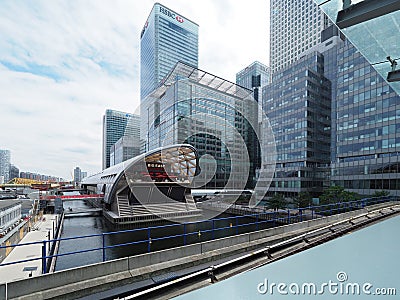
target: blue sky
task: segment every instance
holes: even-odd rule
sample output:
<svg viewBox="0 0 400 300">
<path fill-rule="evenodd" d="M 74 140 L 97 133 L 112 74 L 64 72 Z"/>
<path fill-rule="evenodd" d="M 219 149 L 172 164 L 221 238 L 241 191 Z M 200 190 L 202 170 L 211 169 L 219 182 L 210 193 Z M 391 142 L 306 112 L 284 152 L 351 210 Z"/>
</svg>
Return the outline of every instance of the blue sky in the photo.
<svg viewBox="0 0 400 300">
<path fill-rule="evenodd" d="M 79 166 L 90 174 L 101 171 L 102 117 L 107 108 L 135 112 L 139 107 L 139 42 L 140 32 L 154 3 L 148 0 L 92 1 L 87 0 L 73 1 L 33 1 L 12 0 L 0 2 L 0 95 L 1 99 L 0 120 L 0 149 L 11 149 L 11 161 L 22 170 L 63 177 L 70 180 L 73 167 Z M 235 74 L 255 60 L 268 64 L 269 54 L 269 35 L 268 31 L 269 7 L 268 1 L 262 0 L 237 1 L 219 0 L 188 1 L 182 0 L 166 0 L 160 2 L 199 24 L 199 67 L 209 72 L 235 82 Z"/>
</svg>

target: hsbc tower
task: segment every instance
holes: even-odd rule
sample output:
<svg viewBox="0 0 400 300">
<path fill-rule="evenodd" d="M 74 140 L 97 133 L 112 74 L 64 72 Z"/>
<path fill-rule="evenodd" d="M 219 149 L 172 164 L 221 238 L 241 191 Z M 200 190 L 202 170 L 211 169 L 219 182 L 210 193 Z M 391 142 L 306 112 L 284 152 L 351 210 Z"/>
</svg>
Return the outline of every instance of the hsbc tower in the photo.
<svg viewBox="0 0 400 300">
<path fill-rule="evenodd" d="M 160 83 L 172 69 L 179 60 L 198 68 L 198 25 L 183 16 L 168 8 L 158 3 L 155 3 L 141 33 L 141 69 L 140 73 L 141 97 L 141 101 L 150 93 L 157 88 Z"/>
</svg>

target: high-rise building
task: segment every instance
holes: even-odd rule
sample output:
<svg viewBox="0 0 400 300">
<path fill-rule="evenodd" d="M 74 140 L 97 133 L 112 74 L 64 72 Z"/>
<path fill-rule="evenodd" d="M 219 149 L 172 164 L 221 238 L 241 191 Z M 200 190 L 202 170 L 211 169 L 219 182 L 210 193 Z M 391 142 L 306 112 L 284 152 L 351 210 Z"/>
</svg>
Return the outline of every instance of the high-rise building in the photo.
<svg viewBox="0 0 400 300">
<path fill-rule="evenodd" d="M 324 75 L 324 56 L 317 52 L 312 52 L 288 66 L 273 73 L 272 83 L 263 88 L 264 109 L 269 119 L 274 132 L 277 152 L 277 160 L 275 174 L 269 190 L 270 195 L 276 192 L 282 193 L 286 196 L 291 197 L 301 192 L 307 192 L 317 195 L 322 192 L 324 186 L 329 186 L 325 175 L 329 175 L 330 148 L 331 87 L 331 83 Z"/>
<path fill-rule="evenodd" d="M 110 164 L 113 165 L 118 164 L 129 159 L 134 157 L 140 154 L 140 138 L 139 134 L 136 136 L 124 136 L 119 139 L 112 147 L 111 145 L 110 154 Z"/>
<path fill-rule="evenodd" d="M 10 165 L 9 180 L 15 179 L 13 178 L 18 178 L 19 176 L 19 168 L 18 168 L 14 165 L 12 164 Z"/>
<path fill-rule="evenodd" d="M 332 26 L 321 32 L 321 43 L 305 52 L 300 59 L 285 69 L 274 73 L 273 80 L 274 90 L 265 91 L 263 104 L 274 130 L 278 149 L 278 163 L 270 192 L 282 192 L 290 196 L 297 192 L 306 191 L 319 195 L 321 188 L 327 184 L 342 186 L 347 190 L 363 195 L 372 195 L 375 191 L 387 190 L 393 195 L 400 195 L 400 137 L 398 133 L 400 129 L 400 97 L 363 57 L 361 53 Z M 304 80 L 312 73 L 300 71 L 305 67 L 310 69 L 316 62 L 306 60 L 310 55 L 320 62 L 319 72 L 331 83 L 330 126 L 325 127 L 323 131 L 315 131 L 315 123 L 325 119 L 327 115 L 321 116 L 322 109 L 302 115 L 300 106 L 296 111 L 286 108 L 299 97 L 304 106 L 310 106 L 309 97 L 321 100 L 321 88 L 312 94 L 308 89 L 317 87 L 314 82 L 307 83 L 305 88 Z M 330 164 L 330 177 L 322 161 L 316 164 L 313 173 L 308 169 L 303 169 L 303 159 L 295 160 L 289 163 L 282 160 L 282 156 L 300 149 L 295 143 L 305 140 L 296 134 L 303 131 L 308 139 L 312 137 L 318 146 L 318 152 L 325 155 L 325 162 Z M 285 116 L 285 112 L 281 112 L 282 118 L 273 112 L 280 104 L 288 114 L 298 113 L 294 129 L 286 126 L 291 122 L 291 118 Z M 327 161 L 325 145 L 330 140 L 329 160 Z M 286 98 L 291 101 L 286 104 L 281 104 Z M 281 119 L 282 123 L 277 123 L 275 119 Z M 306 88 L 307 92 L 302 92 Z"/>
<path fill-rule="evenodd" d="M 20 178 L 29 179 L 40 181 L 55 182 L 61 182 L 66 181 L 62 178 L 53 176 L 45 175 L 34 173 L 29 172 L 21 171 L 19 175 Z"/>
<path fill-rule="evenodd" d="M 253 146 L 248 139 L 249 124 L 255 121 L 250 119 L 255 115 L 249 113 L 255 103 L 252 99 L 252 91 L 189 65 L 179 62 L 165 80 L 163 84 L 146 98 L 141 108 L 144 113 L 142 121 L 145 129 L 141 132 L 142 138 L 145 142 L 146 151 L 165 146 L 182 143 L 188 143 L 196 148 L 200 157 L 201 174 L 195 178 L 194 186 L 200 187 L 217 188 L 239 189 L 253 183 L 254 174 L 249 174 L 249 162 L 247 158 Z"/>
<path fill-rule="evenodd" d="M 129 135 L 125 135 L 120 138 L 116 143 L 111 146 L 110 151 L 110 166 L 120 163 L 127 160 L 140 154 L 140 116 L 133 114 L 130 118 L 127 126 L 129 127 L 128 129 Z"/>
<path fill-rule="evenodd" d="M 258 102 L 261 98 L 261 88 L 269 83 L 271 79 L 271 69 L 267 66 L 257 61 L 256 61 L 251 64 L 236 74 L 236 84 L 237 84 L 246 88 L 253 90 L 253 95 L 254 99 Z"/>
<path fill-rule="evenodd" d="M 261 105 L 262 93 L 262 87 L 266 85 L 270 82 L 271 78 L 271 72 L 270 68 L 263 64 L 257 61 L 256 61 L 251 64 L 236 74 L 236 84 L 237 84 L 253 91 L 253 96 L 257 103 L 259 102 Z M 261 155 L 260 142 L 256 136 L 260 136 L 260 130 L 261 124 L 259 124 L 255 130 L 251 127 L 249 128 L 248 137 L 248 143 L 253 143 L 252 152 L 249 152 L 250 158 L 250 164 L 251 174 L 257 175 L 256 174 L 256 170 L 260 169 L 261 165 Z M 256 124 L 262 121 L 261 111 L 259 110 L 257 106 L 253 106 L 254 111 L 249 113 L 254 116 Z M 255 186 L 257 178 L 255 176 L 253 180 L 253 186 Z"/>
<path fill-rule="evenodd" d="M 3 180 L 5 182 L 9 182 L 10 164 L 11 155 L 10 150 L 0 150 L 0 176 Z"/>
<path fill-rule="evenodd" d="M 139 129 L 137 126 L 137 120 L 139 116 L 124 112 L 107 109 L 105 114 L 103 117 L 103 148 L 102 155 L 103 161 L 102 168 L 105 169 L 110 167 L 110 150 L 111 146 L 115 144 L 122 136 L 128 136 L 135 135 Z"/>
<path fill-rule="evenodd" d="M 376 191 L 387 190 L 393 195 L 400 196 L 400 97 L 378 73 L 363 56 L 350 42 L 346 41 L 343 46 L 339 48 L 335 56 L 337 60 L 337 94 L 335 104 L 336 117 L 331 124 L 336 129 L 333 157 L 331 168 L 331 184 L 342 186 L 348 190 L 361 194 L 370 195 Z"/>
<path fill-rule="evenodd" d="M 80 183 L 82 179 L 82 169 L 81 171 L 80 167 L 76 167 L 74 170 L 74 176 L 73 180 L 75 184 L 75 185 Z"/>
<path fill-rule="evenodd" d="M 313 0 L 270 0 L 270 64 L 272 71 L 275 71 L 284 68 L 297 60 L 303 52 L 321 42 L 321 31 L 329 26 L 331 23 L 327 17 L 315 3 Z"/>
<path fill-rule="evenodd" d="M 141 33 L 141 73 L 140 77 L 141 87 L 141 99 L 143 99 L 157 87 L 165 76 L 167 75 L 178 61 L 182 61 L 195 67 L 198 67 L 198 25 L 172 10 L 158 3 L 155 3 Z"/>
</svg>

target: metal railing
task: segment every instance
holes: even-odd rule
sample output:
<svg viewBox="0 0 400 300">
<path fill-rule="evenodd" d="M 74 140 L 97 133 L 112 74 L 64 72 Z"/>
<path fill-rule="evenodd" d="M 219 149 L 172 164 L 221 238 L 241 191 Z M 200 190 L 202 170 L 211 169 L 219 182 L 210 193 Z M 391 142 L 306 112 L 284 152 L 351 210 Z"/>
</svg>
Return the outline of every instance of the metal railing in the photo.
<svg viewBox="0 0 400 300">
<path fill-rule="evenodd" d="M 144 252 L 151 252 L 153 243 L 160 241 L 164 241 L 174 239 L 181 239 L 180 246 L 184 246 L 189 244 L 211 240 L 219 238 L 218 233 L 223 231 L 223 236 L 239 235 L 239 229 L 252 226 L 253 230 L 258 230 L 262 227 L 267 228 L 274 227 L 278 224 L 288 224 L 305 221 L 364 208 L 367 206 L 392 201 L 398 201 L 397 197 L 389 197 L 369 198 L 360 200 L 330 204 L 313 206 L 305 208 L 282 210 L 222 218 L 179 224 L 172 224 L 125 230 L 80 236 L 46 240 L 35 242 L 15 244 L 14 245 L 2 246 L 0 248 L 16 247 L 20 247 L 37 244 L 42 244 L 41 251 L 38 257 L 0 264 L 0 267 L 10 265 L 33 261 L 41 260 L 42 272 L 44 274 L 48 271 L 49 264 L 53 258 L 74 255 L 91 252 L 100 251 L 103 262 L 107 260 L 107 250 L 134 245 L 143 245 L 148 249 Z M 49 249 L 53 248 L 53 245 L 58 242 L 69 241 L 78 241 L 91 238 L 101 238 L 101 246 L 92 248 L 51 255 Z M 107 245 L 107 238 L 127 233 L 138 233 L 138 236 L 142 236 L 146 237 L 139 240 L 122 243 Z M 173 228 L 178 229 L 181 233 L 165 236 L 158 236 L 158 234 L 153 234 L 159 229 L 170 229 Z M 204 239 L 202 236 L 209 234 L 209 237 Z M 253 221 L 247 222 L 250 217 Z M 167 248 L 171 248 L 169 244 Z"/>
</svg>

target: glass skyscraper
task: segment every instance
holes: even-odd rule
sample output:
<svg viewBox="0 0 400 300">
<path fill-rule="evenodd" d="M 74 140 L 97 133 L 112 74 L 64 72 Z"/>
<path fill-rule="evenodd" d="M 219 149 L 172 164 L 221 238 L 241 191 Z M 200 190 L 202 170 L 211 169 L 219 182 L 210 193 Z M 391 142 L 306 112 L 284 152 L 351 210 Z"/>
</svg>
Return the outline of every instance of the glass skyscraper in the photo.
<svg viewBox="0 0 400 300">
<path fill-rule="evenodd" d="M 313 0 L 270 0 L 270 7 L 270 66 L 273 71 L 286 67 L 298 59 L 302 53 L 313 46 L 317 45 L 321 40 L 320 34 L 322 30 L 326 28 L 331 24 L 328 18 L 314 2 Z"/>
<path fill-rule="evenodd" d="M 110 161 L 110 149 L 121 137 L 126 136 L 138 135 L 138 131 L 140 130 L 138 121 L 139 116 L 125 112 L 123 112 L 107 109 L 105 114 L 103 117 L 103 150 L 102 152 L 103 162 L 102 166 L 103 170 L 111 166 Z"/>
<path fill-rule="evenodd" d="M 270 193 L 277 192 L 290 196 L 303 191 L 309 192 L 317 196 L 327 184 L 342 186 L 347 190 L 363 195 L 371 195 L 378 191 L 385 190 L 394 195 L 400 195 L 400 135 L 400 98 L 388 84 L 367 61 L 351 42 L 345 39 L 333 25 L 321 32 L 321 43 L 305 52 L 299 60 L 283 70 L 274 73 L 272 88 L 267 87 L 263 96 L 263 105 L 271 122 L 276 138 L 278 158 L 277 166 Z M 311 68 L 320 61 L 319 72 L 330 84 L 331 105 L 328 113 L 320 114 L 325 111 L 321 109 L 304 113 L 310 102 L 309 97 L 314 98 L 321 104 L 324 98 L 324 89 L 314 84 L 322 81 L 313 82 L 308 80 L 310 71 L 303 72 L 305 68 Z M 315 152 L 324 157 L 324 161 L 316 162 L 313 169 L 307 168 L 310 146 L 302 149 L 299 144 L 312 138 L 312 144 L 316 145 Z M 323 130 L 316 130 L 315 124 L 322 121 L 324 125 Z M 293 112 L 288 107 L 295 105 L 296 101 L 301 105 Z M 295 120 L 284 115 L 297 114 Z M 305 150 L 302 157 L 294 157 L 293 154 L 302 154 L 301 150 Z M 329 144 L 330 152 L 326 151 Z M 304 136 L 299 135 L 302 131 Z"/>
<path fill-rule="evenodd" d="M 257 61 L 256 61 L 251 64 L 236 74 L 236 84 L 249 89 L 253 91 L 253 96 L 257 103 L 259 102 L 261 106 L 262 91 L 262 87 L 266 85 L 270 82 L 271 78 L 271 69 L 265 65 Z M 252 150 L 254 151 L 249 153 L 250 157 L 250 165 L 251 173 L 256 175 L 253 180 L 255 186 L 257 178 L 256 173 L 261 167 L 261 157 L 260 142 L 256 136 L 260 136 L 260 130 L 262 118 L 261 114 L 261 110 L 258 109 L 260 108 L 253 105 L 254 111 L 250 112 L 254 117 L 256 122 L 259 123 L 256 131 L 250 127 L 248 134 L 248 142 L 253 144 Z"/>
<path fill-rule="evenodd" d="M 11 158 L 10 150 L 0 150 L 0 181 L 7 182 L 9 181 L 10 169 L 10 156 Z"/>
<path fill-rule="evenodd" d="M 377 72 L 354 46 L 348 41 L 334 54 L 337 61 L 337 94 L 335 105 L 336 116 L 332 126 L 336 129 L 335 136 L 334 159 L 331 166 L 331 184 L 343 186 L 348 190 L 362 194 L 372 194 L 376 191 L 387 190 L 393 195 L 400 196 L 400 97 Z"/>
<path fill-rule="evenodd" d="M 257 61 L 256 61 L 251 64 L 236 74 L 236 84 L 237 84 L 246 88 L 254 90 L 256 88 L 257 93 L 253 93 L 254 98 L 258 102 L 261 98 L 261 91 L 260 87 L 267 85 L 270 81 L 271 77 L 271 69 L 267 66 Z"/>
<path fill-rule="evenodd" d="M 269 190 L 269 195 L 278 192 L 290 197 L 300 192 L 308 192 L 316 195 L 322 192 L 324 186 L 327 187 L 329 183 L 326 178 L 329 173 L 330 151 L 330 125 L 331 103 L 331 83 L 324 75 L 324 56 L 317 52 L 312 52 L 284 69 L 274 72 L 272 83 L 263 88 L 263 106 L 272 126 L 274 132 L 277 152 L 277 161 L 275 175 Z"/>
<path fill-rule="evenodd" d="M 157 87 L 163 79 L 168 74 L 178 61 L 181 61 L 196 67 L 198 66 L 198 25 L 170 9 L 158 3 L 155 3 L 141 33 L 141 73 L 140 77 L 141 87 L 141 98 L 142 100 Z"/>
<path fill-rule="evenodd" d="M 252 91 L 216 76 L 183 63 L 179 62 L 160 87 L 148 96 L 143 102 L 142 109 L 144 117 L 142 123 L 145 128 L 143 135 L 147 151 L 163 146 L 181 143 L 187 143 L 192 145 L 199 151 L 201 174 L 194 179 L 194 187 L 241 189 L 253 184 L 254 175 L 249 168 L 249 158 L 253 145 L 249 140 L 248 134 L 250 125 L 257 126 L 252 118 L 256 116 L 249 113 L 257 103 L 253 100 Z"/>
</svg>

